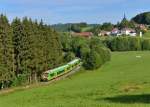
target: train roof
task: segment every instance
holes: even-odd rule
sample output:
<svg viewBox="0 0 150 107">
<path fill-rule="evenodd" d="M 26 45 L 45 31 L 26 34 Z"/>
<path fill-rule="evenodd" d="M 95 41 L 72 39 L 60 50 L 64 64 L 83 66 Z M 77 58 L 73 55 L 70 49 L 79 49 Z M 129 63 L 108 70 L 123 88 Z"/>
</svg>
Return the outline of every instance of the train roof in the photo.
<svg viewBox="0 0 150 107">
<path fill-rule="evenodd" d="M 45 73 L 50 73 L 55 72 L 61 70 L 62 70 L 66 67 L 68 67 L 68 65 L 63 65 L 65 66 L 61 66 L 57 68 L 55 68 L 51 70 L 46 71 Z"/>
<path fill-rule="evenodd" d="M 74 60 L 70 62 L 65 65 L 61 66 L 57 68 L 52 69 L 45 72 L 43 73 L 47 73 L 56 72 L 60 70 L 63 70 L 66 66 L 67 68 L 70 64 L 74 64 L 76 62 L 80 60 L 81 59 L 74 59 Z"/>
<path fill-rule="evenodd" d="M 78 59 L 74 59 L 74 60 L 68 63 L 69 64 L 73 64 L 78 61 L 80 60 Z"/>
</svg>

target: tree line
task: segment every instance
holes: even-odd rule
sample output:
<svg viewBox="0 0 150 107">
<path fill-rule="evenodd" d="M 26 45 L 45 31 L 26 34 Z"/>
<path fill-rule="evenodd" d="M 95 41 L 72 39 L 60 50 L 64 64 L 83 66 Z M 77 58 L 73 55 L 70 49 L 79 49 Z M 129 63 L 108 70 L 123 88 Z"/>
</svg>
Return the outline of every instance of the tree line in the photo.
<svg viewBox="0 0 150 107">
<path fill-rule="evenodd" d="M 11 23 L 9 22 L 7 17 L 6 16 L 1 14 L 0 17 L 0 89 L 18 85 L 27 84 L 33 83 L 38 81 L 42 72 L 47 70 L 58 66 L 63 63 L 62 48 L 62 46 L 57 32 L 50 27 L 50 26 L 43 23 L 43 21 L 39 22 L 31 20 L 30 18 L 24 17 L 23 19 L 15 18 Z"/>
<path fill-rule="evenodd" d="M 125 37 L 109 37 L 103 40 L 102 40 L 106 47 L 107 47 L 112 51 L 149 51 L 150 49 L 150 40 L 149 38 L 145 38 L 135 37 L 123 36 Z"/>
</svg>

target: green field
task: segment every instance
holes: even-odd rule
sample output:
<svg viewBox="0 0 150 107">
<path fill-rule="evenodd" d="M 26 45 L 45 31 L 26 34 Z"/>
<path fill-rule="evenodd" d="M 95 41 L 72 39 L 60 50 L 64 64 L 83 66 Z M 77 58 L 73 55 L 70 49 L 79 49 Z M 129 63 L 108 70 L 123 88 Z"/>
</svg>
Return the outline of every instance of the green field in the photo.
<svg viewBox="0 0 150 107">
<path fill-rule="evenodd" d="M 82 71 L 78 73 L 73 76 L 69 77 L 64 80 L 58 81 L 49 85 L 25 90 L 21 90 L 10 93 L 0 95 L 0 107 L 150 107 L 150 52 L 116 52 L 112 54 L 112 60 L 106 64 L 98 70 L 94 71 Z M 135 56 L 142 56 L 138 57 Z"/>
</svg>

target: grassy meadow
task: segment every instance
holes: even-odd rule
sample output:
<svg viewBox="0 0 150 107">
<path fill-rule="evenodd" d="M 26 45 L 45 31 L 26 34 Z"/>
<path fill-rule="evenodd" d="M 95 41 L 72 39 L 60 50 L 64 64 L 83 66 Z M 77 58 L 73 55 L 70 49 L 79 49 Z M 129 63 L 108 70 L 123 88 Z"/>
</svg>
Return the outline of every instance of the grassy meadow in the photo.
<svg viewBox="0 0 150 107">
<path fill-rule="evenodd" d="M 113 52 L 112 55 L 112 60 L 104 65 L 100 69 L 93 71 L 85 71 L 83 70 L 72 76 L 60 81 L 58 81 L 49 85 L 25 90 L 21 90 L 15 91 L 11 93 L 0 94 L 0 107 L 150 107 L 150 52 Z"/>
</svg>

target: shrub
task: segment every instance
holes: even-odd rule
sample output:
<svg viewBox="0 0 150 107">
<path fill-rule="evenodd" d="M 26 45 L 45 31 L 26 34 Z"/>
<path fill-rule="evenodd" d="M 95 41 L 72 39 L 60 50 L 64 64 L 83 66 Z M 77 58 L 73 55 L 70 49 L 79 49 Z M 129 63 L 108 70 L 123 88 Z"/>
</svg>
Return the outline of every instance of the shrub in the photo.
<svg viewBox="0 0 150 107">
<path fill-rule="evenodd" d="M 19 86 L 27 84 L 27 76 L 24 74 L 22 74 L 20 75 L 13 80 L 12 82 L 12 86 Z"/>
<path fill-rule="evenodd" d="M 91 51 L 91 52 L 87 54 L 86 58 L 84 60 L 83 67 L 84 65 L 85 69 L 91 69 L 89 70 L 93 69 L 96 69 L 100 67 L 103 63 L 101 56 L 95 51 Z"/>
<path fill-rule="evenodd" d="M 137 37 L 130 37 L 129 39 L 129 43 L 130 51 L 137 51 L 141 50 L 142 44 L 141 43 L 141 39 Z"/>
<path fill-rule="evenodd" d="M 86 46 L 82 46 L 80 49 L 80 53 L 81 59 L 84 59 L 86 56 L 91 50 L 88 46 L 87 44 Z"/>
<path fill-rule="evenodd" d="M 73 52 L 74 52 L 76 56 L 81 58 L 81 48 L 86 46 L 88 43 L 86 42 L 88 41 L 84 39 L 86 38 L 77 37 L 73 37 L 72 40 L 71 44 L 70 44 Z"/>
<path fill-rule="evenodd" d="M 110 50 L 104 47 L 94 47 L 96 48 L 92 48 L 89 52 L 88 51 L 85 57 L 83 59 L 83 65 L 85 68 L 86 69 L 96 69 L 100 67 L 105 63 L 110 60 L 111 56 Z"/>
<path fill-rule="evenodd" d="M 150 50 L 150 39 L 143 39 L 142 42 L 142 50 Z"/>
<path fill-rule="evenodd" d="M 67 52 L 64 58 L 66 63 L 67 62 L 68 62 L 76 58 L 75 57 L 75 56 L 73 52 L 68 52 L 68 54 Z"/>
</svg>

